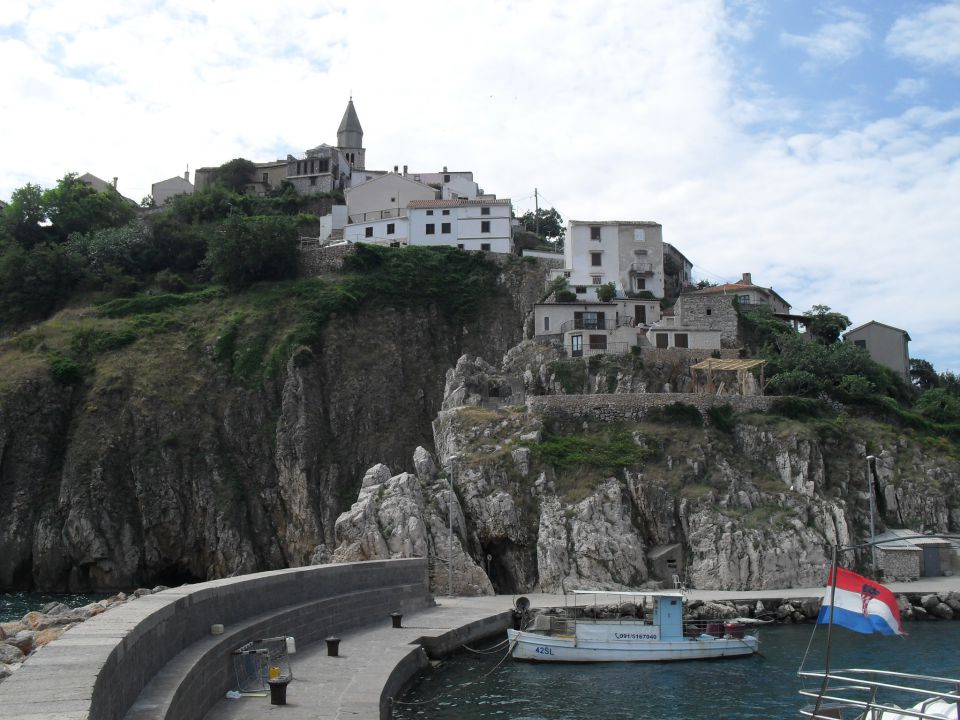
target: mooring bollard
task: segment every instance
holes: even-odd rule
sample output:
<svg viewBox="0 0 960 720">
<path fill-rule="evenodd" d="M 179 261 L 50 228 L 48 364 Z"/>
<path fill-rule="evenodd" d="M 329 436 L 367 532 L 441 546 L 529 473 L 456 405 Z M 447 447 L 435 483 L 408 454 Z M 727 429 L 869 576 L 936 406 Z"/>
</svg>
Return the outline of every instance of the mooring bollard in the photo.
<svg viewBox="0 0 960 720">
<path fill-rule="evenodd" d="M 395 613 L 391 613 L 392 625 L 393 628 L 402 628 L 401 621 L 402 617 L 402 613 L 396 612 Z"/>
<path fill-rule="evenodd" d="M 291 680 L 287 677 L 281 677 L 268 679 L 271 695 L 271 705 L 286 705 L 286 694 L 287 686 Z"/>
<path fill-rule="evenodd" d="M 339 644 L 341 639 L 338 637 L 332 636 L 326 638 L 325 641 L 327 646 L 327 650 L 328 656 L 333 657 L 338 657 L 338 652 Z"/>
</svg>

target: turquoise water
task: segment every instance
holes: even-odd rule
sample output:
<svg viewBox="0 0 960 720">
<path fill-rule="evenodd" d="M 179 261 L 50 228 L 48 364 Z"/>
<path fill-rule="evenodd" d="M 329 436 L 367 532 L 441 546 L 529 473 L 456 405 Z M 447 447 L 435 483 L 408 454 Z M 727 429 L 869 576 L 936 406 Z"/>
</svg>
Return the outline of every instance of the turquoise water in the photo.
<svg viewBox="0 0 960 720">
<path fill-rule="evenodd" d="M 40 609 L 50 602 L 59 602 L 70 607 L 79 607 L 110 596 L 103 594 L 92 595 L 64 593 L 38 593 L 16 592 L 14 593 L 0 593 L 0 622 L 8 622 L 19 620 L 28 612 Z"/>
<path fill-rule="evenodd" d="M 766 626 L 761 632 L 761 654 L 749 658 L 657 664 L 627 663 L 562 665 L 517 663 L 498 655 L 458 654 L 422 674 L 417 684 L 399 700 L 410 704 L 394 706 L 394 717 L 407 719 L 458 720 L 493 718 L 500 720 L 551 720 L 581 718 L 601 720 L 699 720 L 800 718 L 799 709 L 804 703 L 798 692 L 802 685 L 796 675 L 814 626 Z M 834 633 L 833 667 L 867 667 L 960 678 L 960 655 L 956 651 L 960 636 L 960 621 L 907 623 L 908 638 L 858 635 L 838 628 Z M 804 670 L 822 671 L 825 627 L 817 630 Z"/>
</svg>

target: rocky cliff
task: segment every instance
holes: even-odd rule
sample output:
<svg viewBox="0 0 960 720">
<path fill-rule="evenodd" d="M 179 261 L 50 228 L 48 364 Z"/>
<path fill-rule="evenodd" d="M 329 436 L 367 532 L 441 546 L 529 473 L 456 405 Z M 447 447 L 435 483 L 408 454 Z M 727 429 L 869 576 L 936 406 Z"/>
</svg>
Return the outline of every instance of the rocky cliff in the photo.
<svg viewBox="0 0 960 720">
<path fill-rule="evenodd" d="M 675 573 L 694 587 L 708 589 L 755 589 L 822 585 L 833 546 L 868 536 L 869 498 L 864 459 L 868 452 L 878 457 L 880 527 L 910 527 L 920 531 L 955 532 L 960 526 L 960 466 L 953 444 L 899 431 L 872 419 L 853 419 L 841 410 L 832 418 L 802 422 L 767 413 L 725 414 L 726 422 L 703 426 L 688 408 L 629 423 L 538 416 L 530 405 L 481 407 L 490 389 L 510 384 L 501 371 L 474 357 L 462 357 L 447 377 L 446 401 L 433 426 L 437 463 L 420 447 L 416 473 L 393 476 L 381 465 L 375 480 L 369 472 L 358 502 L 338 519 L 336 559 L 349 560 L 431 553 L 437 590 L 446 590 L 450 563 L 455 592 L 489 592 L 485 575 L 496 592 L 558 591 L 582 588 L 614 589 L 672 582 Z M 551 351 L 528 344 L 509 352 L 503 367 L 522 376 L 528 390 L 562 391 Z M 609 374 L 611 388 L 635 383 L 635 378 Z M 444 521 L 452 504 L 453 538 Z M 583 381 L 588 387 L 598 381 L 585 368 Z"/>
<path fill-rule="evenodd" d="M 313 290 L 302 282 L 140 315 L 130 320 L 109 320 L 92 308 L 76 308 L 0 345 L 0 583 L 0 589 L 99 590 L 184 582 L 307 563 L 318 547 L 334 546 L 334 521 L 355 498 L 366 468 L 380 462 L 412 471 L 411 449 L 432 443 L 430 427 L 442 404 L 445 372 L 463 352 L 504 352 L 520 339 L 524 319 L 543 288 L 545 269 L 534 263 L 508 262 L 483 302 L 454 319 L 431 301 L 395 303 L 389 296 L 331 316 L 308 343 L 295 349 L 274 375 L 243 372 L 250 359 L 266 358 L 289 319 L 284 308 Z M 67 353 L 84 373 L 78 378 L 63 370 Z"/>
</svg>

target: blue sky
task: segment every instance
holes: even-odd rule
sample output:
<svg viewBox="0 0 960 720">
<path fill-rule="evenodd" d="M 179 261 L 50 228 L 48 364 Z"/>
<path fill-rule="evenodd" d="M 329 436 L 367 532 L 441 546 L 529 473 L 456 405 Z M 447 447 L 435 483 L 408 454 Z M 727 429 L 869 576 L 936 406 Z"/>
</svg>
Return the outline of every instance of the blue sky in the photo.
<svg viewBox="0 0 960 720">
<path fill-rule="evenodd" d="M 929 359 L 938 369 L 960 371 L 960 294 L 953 246 L 960 224 L 960 2 L 852 2 L 717 0 L 398 2 L 151 0 L 6 0 L 0 22 L 0 61 L 8 71 L 0 103 L 0 151 L 5 160 L 0 199 L 28 181 L 49 186 L 67 170 L 119 178 L 120 192 L 139 200 L 155 181 L 241 156 L 262 162 L 335 140 L 335 131 L 351 91 L 363 126 L 369 168 L 471 169 L 485 190 L 514 199 L 518 213 L 531 208 L 534 187 L 568 219 L 654 219 L 664 225 L 664 237 L 694 261 L 699 277 L 730 281 L 749 271 L 756 282 L 773 287 L 800 311 L 821 303 L 848 314 L 856 325 L 874 319 L 909 330 L 912 356 Z"/>
</svg>

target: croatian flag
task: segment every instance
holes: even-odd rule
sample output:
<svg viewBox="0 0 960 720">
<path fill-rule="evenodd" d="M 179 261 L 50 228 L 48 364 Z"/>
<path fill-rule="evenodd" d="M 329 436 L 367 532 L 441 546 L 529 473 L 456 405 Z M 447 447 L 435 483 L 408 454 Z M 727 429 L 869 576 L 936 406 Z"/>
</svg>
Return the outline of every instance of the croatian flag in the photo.
<svg viewBox="0 0 960 720">
<path fill-rule="evenodd" d="M 843 568 L 836 568 L 837 578 L 833 611 L 833 623 L 857 632 L 868 634 L 876 632 L 888 635 L 899 635 L 903 634 L 898 604 L 892 592 L 882 585 Z M 818 624 L 828 624 L 830 620 L 830 589 L 831 579 L 828 579 L 828 586 L 817 620 Z"/>
</svg>

